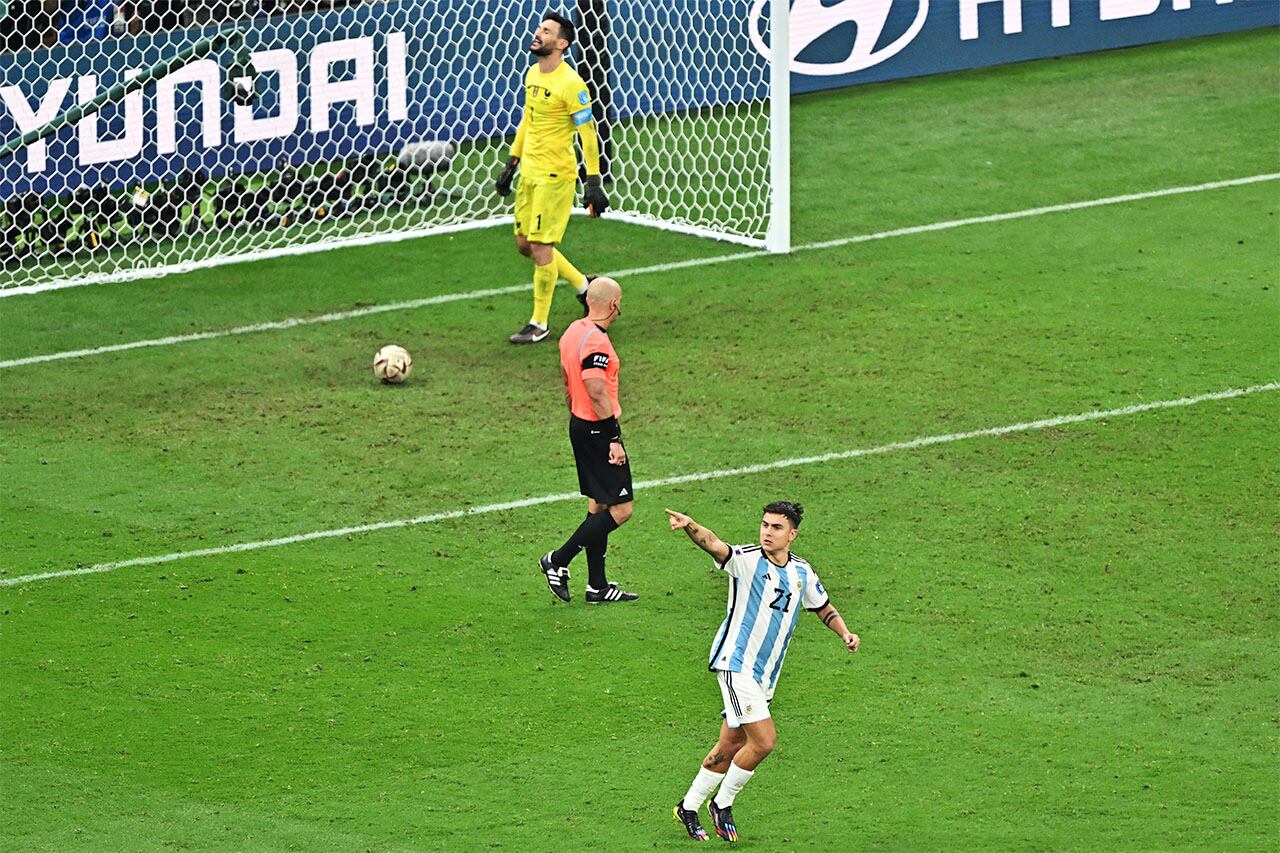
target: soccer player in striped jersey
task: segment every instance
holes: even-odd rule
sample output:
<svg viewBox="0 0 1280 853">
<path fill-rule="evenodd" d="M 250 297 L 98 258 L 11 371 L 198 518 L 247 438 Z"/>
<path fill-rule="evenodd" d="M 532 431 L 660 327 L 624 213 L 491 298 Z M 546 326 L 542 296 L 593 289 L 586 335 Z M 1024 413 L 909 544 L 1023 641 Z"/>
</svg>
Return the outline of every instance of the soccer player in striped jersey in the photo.
<svg viewBox="0 0 1280 853">
<path fill-rule="evenodd" d="M 789 551 L 804 512 L 797 503 L 778 501 L 763 507 L 759 545 L 730 546 L 683 513 L 666 510 L 672 530 L 681 529 L 730 576 L 727 614 L 713 642 L 708 668 L 716 674 L 724 702 L 723 720 L 718 741 L 708 754 L 683 800 L 675 806 L 674 814 L 693 838 L 703 841 L 709 838 L 699 821 L 698 810 L 716 788 L 720 789 L 707 805 L 716 833 L 727 842 L 739 840 L 732 810 L 734 799 L 776 744 L 776 731 L 768 708 L 800 609 L 814 612 L 840 638 L 849 652 L 857 652 L 861 639 L 847 629 L 810 564 Z"/>
</svg>

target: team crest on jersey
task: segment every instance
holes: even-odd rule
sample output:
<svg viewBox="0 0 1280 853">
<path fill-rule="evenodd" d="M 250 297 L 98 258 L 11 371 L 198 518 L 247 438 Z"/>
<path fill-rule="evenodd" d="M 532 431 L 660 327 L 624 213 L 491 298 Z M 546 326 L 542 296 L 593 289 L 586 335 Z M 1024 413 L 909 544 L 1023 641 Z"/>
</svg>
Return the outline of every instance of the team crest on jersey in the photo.
<svg viewBox="0 0 1280 853">
<path fill-rule="evenodd" d="M 585 91 L 581 91 L 583 92 L 579 92 L 578 97 L 580 104 L 585 105 L 589 102 L 589 94 Z"/>
</svg>

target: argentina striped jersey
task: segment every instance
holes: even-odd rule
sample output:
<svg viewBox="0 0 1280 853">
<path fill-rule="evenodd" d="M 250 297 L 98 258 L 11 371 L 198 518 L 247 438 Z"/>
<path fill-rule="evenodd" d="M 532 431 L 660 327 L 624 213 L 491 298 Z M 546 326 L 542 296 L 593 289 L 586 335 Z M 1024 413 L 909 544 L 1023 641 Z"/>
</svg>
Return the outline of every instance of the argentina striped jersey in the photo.
<svg viewBox="0 0 1280 853">
<path fill-rule="evenodd" d="M 726 617 L 713 642 L 708 669 L 749 674 L 772 695 L 800 610 L 821 610 L 828 602 L 828 597 L 816 574 L 807 561 L 789 553 L 785 566 L 778 566 L 767 558 L 759 545 L 732 546 L 727 560 L 718 566 L 730 575 Z"/>
</svg>

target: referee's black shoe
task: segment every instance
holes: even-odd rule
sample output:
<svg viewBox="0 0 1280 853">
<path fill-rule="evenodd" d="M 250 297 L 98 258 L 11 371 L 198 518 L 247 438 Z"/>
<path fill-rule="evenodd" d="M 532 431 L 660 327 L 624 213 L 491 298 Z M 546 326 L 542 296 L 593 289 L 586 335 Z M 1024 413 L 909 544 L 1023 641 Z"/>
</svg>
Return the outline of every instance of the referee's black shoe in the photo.
<svg viewBox="0 0 1280 853">
<path fill-rule="evenodd" d="M 683 801 L 677 803 L 673 810 L 676 820 L 681 821 L 690 837 L 700 841 L 708 841 L 709 837 L 699 820 L 697 811 L 688 810 L 683 807 Z"/>
<path fill-rule="evenodd" d="M 589 315 L 589 309 L 586 298 L 587 288 L 591 282 L 597 278 L 597 275 L 587 275 L 584 287 L 581 291 L 576 294 L 576 297 L 582 306 L 583 318 Z"/>
<path fill-rule="evenodd" d="M 540 569 L 544 575 L 548 586 L 553 595 L 563 601 L 567 602 L 571 600 L 571 595 L 568 584 L 570 573 L 568 568 L 556 566 L 551 560 L 553 552 L 549 552 L 539 559 Z"/>
<path fill-rule="evenodd" d="M 708 802 L 708 807 L 715 831 L 724 841 L 733 842 L 738 841 L 738 835 L 734 821 L 731 807 L 720 808 L 716 805 L 714 796 Z"/>
<path fill-rule="evenodd" d="M 586 587 L 585 599 L 588 604 L 608 603 L 634 601 L 639 598 L 638 594 L 620 589 L 616 583 L 610 582 L 604 590 L 595 590 L 590 585 Z"/>
</svg>

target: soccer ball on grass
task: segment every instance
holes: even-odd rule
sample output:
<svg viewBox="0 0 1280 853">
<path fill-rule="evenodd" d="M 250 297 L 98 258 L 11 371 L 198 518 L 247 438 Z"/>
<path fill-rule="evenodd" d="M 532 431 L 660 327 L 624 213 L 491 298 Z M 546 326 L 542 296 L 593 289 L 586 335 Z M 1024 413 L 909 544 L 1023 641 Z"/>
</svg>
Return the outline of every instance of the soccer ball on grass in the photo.
<svg viewBox="0 0 1280 853">
<path fill-rule="evenodd" d="M 412 359 L 410 355 L 403 347 L 393 344 L 382 347 L 375 356 L 373 367 L 374 375 L 384 383 L 391 384 L 398 384 L 404 382 L 410 374 L 412 369 Z"/>
</svg>

